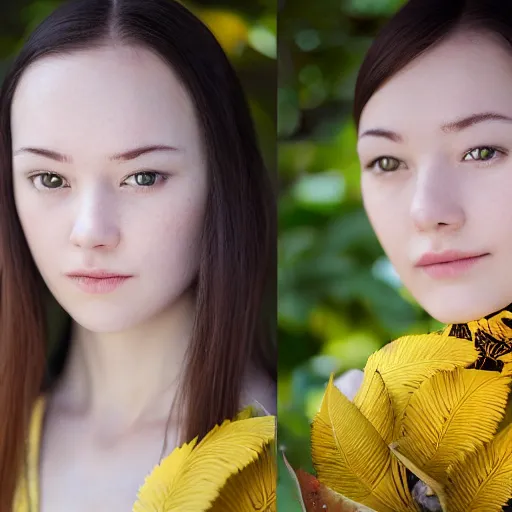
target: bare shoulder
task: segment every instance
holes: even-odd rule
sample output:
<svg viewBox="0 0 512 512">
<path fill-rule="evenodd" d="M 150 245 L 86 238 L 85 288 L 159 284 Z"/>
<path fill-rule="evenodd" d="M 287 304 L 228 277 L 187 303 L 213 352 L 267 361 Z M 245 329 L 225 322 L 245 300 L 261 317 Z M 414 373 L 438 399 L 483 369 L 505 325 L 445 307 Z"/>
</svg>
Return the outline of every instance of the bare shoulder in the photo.
<svg viewBox="0 0 512 512">
<path fill-rule="evenodd" d="M 277 386 L 275 381 L 263 371 L 252 369 L 247 373 L 242 394 L 242 406 L 245 407 L 252 404 L 260 405 L 268 412 L 272 415 L 276 415 L 277 411 Z"/>
</svg>

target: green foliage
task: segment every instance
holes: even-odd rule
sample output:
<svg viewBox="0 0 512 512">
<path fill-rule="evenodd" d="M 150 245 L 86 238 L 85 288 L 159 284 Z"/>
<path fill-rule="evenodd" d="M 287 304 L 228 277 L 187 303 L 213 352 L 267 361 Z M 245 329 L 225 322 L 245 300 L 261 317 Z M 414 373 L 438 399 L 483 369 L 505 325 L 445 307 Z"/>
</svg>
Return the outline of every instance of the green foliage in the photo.
<svg viewBox="0 0 512 512">
<path fill-rule="evenodd" d="M 356 133 L 351 117 L 353 92 L 359 66 L 379 28 L 405 2 L 401 0 L 318 0 L 314 2 L 286 0 L 279 15 L 279 84 L 278 117 L 280 194 L 279 215 L 279 411 L 279 443 L 293 467 L 312 471 L 309 447 L 309 423 L 318 408 L 330 372 L 340 373 L 351 368 L 363 368 L 368 356 L 387 342 L 405 333 L 425 332 L 438 326 L 405 292 L 375 237 L 362 206 L 359 179 L 360 172 L 356 149 Z M 287 483 L 280 482 L 280 491 Z"/>
</svg>

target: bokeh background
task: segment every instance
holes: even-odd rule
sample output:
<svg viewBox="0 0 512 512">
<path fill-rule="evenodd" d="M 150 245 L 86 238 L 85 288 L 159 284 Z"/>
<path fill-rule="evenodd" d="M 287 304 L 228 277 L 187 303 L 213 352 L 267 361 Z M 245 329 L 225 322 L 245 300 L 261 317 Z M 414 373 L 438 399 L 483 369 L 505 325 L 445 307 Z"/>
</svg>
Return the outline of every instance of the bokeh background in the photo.
<svg viewBox="0 0 512 512">
<path fill-rule="evenodd" d="M 279 444 L 293 467 L 313 472 L 309 447 L 310 422 L 317 411 L 330 373 L 339 374 L 351 368 L 362 369 L 369 355 L 393 339 L 406 333 L 426 332 L 440 327 L 414 301 L 404 289 L 376 239 L 362 207 L 359 178 L 360 172 L 356 149 L 356 132 L 351 117 L 353 91 L 358 70 L 364 56 L 378 30 L 406 1 L 399 0 L 283 0 L 279 4 L 278 55 L 278 161 L 280 188 L 279 217 L 278 327 L 279 353 Z M 278 496 L 278 511 L 285 512 L 300 510 L 293 497 L 295 489 L 280 460 Z"/>
<path fill-rule="evenodd" d="M 181 2 L 206 23 L 220 42 L 237 71 L 248 97 L 260 139 L 260 143 L 267 165 L 272 173 L 276 173 L 276 87 L 277 75 L 276 52 L 276 18 L 277 0 L 200 0 L 186 1 Z M 24 38 L 49 14 L 65 0 L 0 0 L 0 79 L 1 81 L 11 60 L 22 44 Z"/>
</svg>

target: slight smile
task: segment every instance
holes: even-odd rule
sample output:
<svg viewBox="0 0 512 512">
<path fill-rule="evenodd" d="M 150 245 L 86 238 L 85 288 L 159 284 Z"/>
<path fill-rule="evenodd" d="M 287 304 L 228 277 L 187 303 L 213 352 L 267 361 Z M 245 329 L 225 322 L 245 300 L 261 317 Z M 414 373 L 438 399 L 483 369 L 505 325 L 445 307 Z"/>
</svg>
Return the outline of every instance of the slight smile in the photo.
<svg viewBox="0 0 512 512">
<path fill-rule="evenodd" d="M 420 268 L 432 278 L 451 278 L 459 276 L 467 271 L 484 258 L 490 255 L 490 253 L 472 253 L 456 251 L 447 251 L 440 253 L 426 253 L 416 262 L 415 267 Z"/>
</svg>

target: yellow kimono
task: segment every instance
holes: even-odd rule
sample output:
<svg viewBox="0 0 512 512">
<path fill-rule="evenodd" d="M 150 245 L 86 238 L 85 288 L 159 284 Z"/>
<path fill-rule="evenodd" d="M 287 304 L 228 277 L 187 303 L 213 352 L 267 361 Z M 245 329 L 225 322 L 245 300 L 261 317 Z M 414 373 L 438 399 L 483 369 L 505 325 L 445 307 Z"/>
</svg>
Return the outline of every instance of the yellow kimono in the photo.
<svg viewBox="0 0 512 512">
<path fill-rule="evenodd" d="M 226 421 L 209 432 L 198 444 L 196 439 L 176 449 L 153 469 L 140 488 L 137 501 L 133 506 L 133 512 L 230 512 L 276 512 L 276 495 L 275 416 L 252 416 L 250 407 L 243 411 L 235 421 Z M 42 396 L 35 404 L 28 436 L 27 464 L 20 479 L 14 502 L 14 512 L 39 512 L 39 456 L 45 405 L 45 400 Z M 188 471 L 193 464 L 194 471 Z"/>
</svg>

